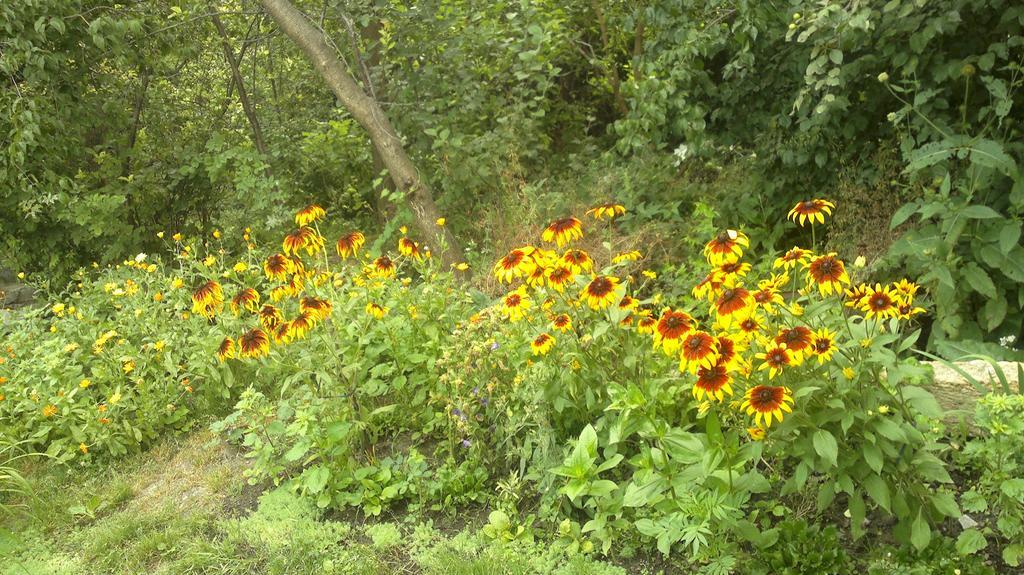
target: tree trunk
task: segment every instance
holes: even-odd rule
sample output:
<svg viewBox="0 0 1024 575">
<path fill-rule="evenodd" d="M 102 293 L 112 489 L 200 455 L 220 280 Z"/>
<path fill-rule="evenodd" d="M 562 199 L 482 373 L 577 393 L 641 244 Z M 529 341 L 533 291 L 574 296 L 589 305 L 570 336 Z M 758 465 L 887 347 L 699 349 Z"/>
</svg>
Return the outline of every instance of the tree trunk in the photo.
<svg viewBox="0 0 1024 575">
<path fill-rule="evenodd" d="M 346 65 L 328 45 L 324 37 L 289 0 L 260 0 L 261 4 L 282 30 L 308 57 L 339 100 L 353 117 L 367 132 L 395 184 L 404 195 L 414 215 L 414 226 L 446 267 L 462 261 L 462 249 L 448 229 L 435 222 L 441 215 L 436 206 L 431 188 L 422 178 L 404 149 L 401 141 L 377 102 L 360 88 L 351 75 Z"/>
<path fill-rule="evenodd" d="M 269 161 L 269 155 L 258 119 L 247 93 L 239 68 L 239 63 L 236 59 L 225 29 L 217 13 L 212 13 L 211 19 L 219 34 L 225 58 L 229 66 L 234 84 L 238 91 L 239 98 L 251 129 L 251 137 L 256 148 L 265 161 Z"/>
<path fill-rule="evenodd" d="M 627 115 L 629 110 L 621 91 L 621 82 L 611 45 L 605 16 L 600 4 L 600 0 L 592 0 L 591 4 L 598 22 L 605 57 L 607 61 L 605 65 L 607 69 L 606 71 L 613 93 L 613 101 L 617 112 L 623 117 Z"/>
</svg>

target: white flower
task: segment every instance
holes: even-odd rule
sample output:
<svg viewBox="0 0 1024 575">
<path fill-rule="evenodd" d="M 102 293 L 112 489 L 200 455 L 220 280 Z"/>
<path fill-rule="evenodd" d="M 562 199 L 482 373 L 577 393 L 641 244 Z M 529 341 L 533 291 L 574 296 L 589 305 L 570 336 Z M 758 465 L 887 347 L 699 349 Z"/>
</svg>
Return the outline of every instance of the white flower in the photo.
<svg viewBox="0 0 1024 575">
<path fill-rule="evenodd" d="M 682 162 L 686 160 L 689 154 L 689 147 L 684 143 L 679 146 L 672 152 L 676 159 L 674 164 L 678 167 Z"/>
<path fill-rule="evenodd" d="M 143 253 L 139 253 L 133 260 L 137 263 L 141 263 L 145 261 L 147 257 L 147 254 Z"/>
</svg>

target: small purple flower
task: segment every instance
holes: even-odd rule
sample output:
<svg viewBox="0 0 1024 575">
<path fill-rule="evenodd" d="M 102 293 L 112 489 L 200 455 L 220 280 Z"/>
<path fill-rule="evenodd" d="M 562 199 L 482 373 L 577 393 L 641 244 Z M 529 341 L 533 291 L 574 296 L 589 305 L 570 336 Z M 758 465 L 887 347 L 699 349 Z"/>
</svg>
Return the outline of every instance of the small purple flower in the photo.
<svg viewBox="0 0 1024 575">
<path fill-rule="evenodd" d="M 461 445 L 465 448 L 469 448 L 471 445 L 471 441 L 468 439 L 464 439 L 461 441 Z"/>
<path fill-rule="evenodd" d="M 452 415 L 456 416 L 457 417 L 464 418 L 464 416 L 461 410 L 455 407 L 452 411 Z"/>
<path fill-rule="evenodd" d="M 489 403 L 489 398 L 485 397 L 484 397 L 480 399 L 480 401 L 481 405 L 486 407 Z"/>
<path fill-rule="evenodd" d="M 473 387 L 471 394 L 475 396 L 479 394 L 479 387 Z"/>
<path fill-rule="evenodd" d="M 491 345 L 491 350 L 493 351 L 498 349 L 499 348 L 499 344 L 497 342 L 493 342 Z"/>
</svg>

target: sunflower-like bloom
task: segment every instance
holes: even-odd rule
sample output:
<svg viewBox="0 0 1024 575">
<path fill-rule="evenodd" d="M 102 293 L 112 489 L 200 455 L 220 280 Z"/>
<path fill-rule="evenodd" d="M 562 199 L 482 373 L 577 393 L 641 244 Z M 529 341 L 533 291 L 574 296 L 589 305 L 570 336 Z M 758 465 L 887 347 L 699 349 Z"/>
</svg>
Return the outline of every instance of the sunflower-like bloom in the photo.
<svg viewBox="0 0 1024 575">
<path fill-rule="evenodd" d="M 907 320 L 911 319 L 915 316 L 927 312 L 923 307 L 915 306 L 911 303 L 906 304 L 900 304 L 898 307 L 898 312 L 896 317 L 902 320 Z"/>
<path fill-rule="evenodd" d="M 744 247 L 749 247 L 749 238 L 742 232 L 734 230 L 724 230 L 706 244 L 704 248 L 704 254 L 710 264 L 718 266 L 724 263 L 739 260 L 742 256 Z"/>
<path fill-rule="evenodd" d="M 612 220 L 618 217 L 625 215 L 627 211 L 625 207 L 619 204 L 613 203 L 605 203 L 594 207 L 586 211 L 586 215 L 590 216 L 599 221 L 603 220 L 605 218 Z"/>
<path fill-rule="evenodd" d="M 518 289 L 505 295 L 502 299 L 501 306 L 501 314 L 514 323 L 525 317 L 526 311 L 532 307 L 532 302 L 525 287 L 521 285 Z"/>
<path fill-rule="evenodd" d="M 837 349 L 836 340 L 836 334 L 825 327 L 814 332 L 811 348 L 813 355 L 817 357 L 819 364 L 822 364 L 830 360 Z"/>
<path fill-rule="evenodd" d="M 757 335 L 761 333 L 764 328 L 764 324 L 761 317 L 758 314 L 754 313 L 744 318 L 739 322 L 737 335 L 745 341 L 748 341 Z"/>
<path fill-rule="evenodd" d="M 736 261 L 726 262 L 719 265 L 716 269 L 717 274 L 724 282 L 735 281 L 747 275 L 752 266 L 748 263 Z"/>
<path fill-rule="evenodd" d="M 792 413 L 793 398 L 788 389 L 782 386 L 774 386 L 758 385 L 747 390 L 741 409 L 745 409 L 748 416 L 753 414 L 755 424 L 760 427 L 763 421 L 764 427 L 771 427 L 773 416 L 776 421 L 783 421 L 783 412 Z"/>
<path fill-rule="evenodd" d="M 618 304 L 618 308 L 622 310 L 627 310 L 631 311 L 636 309 L 639 305 L 639 300 L 633 297 L 628 295 L 624 295 Z"/>
<path fill-rule="evenodd" d="M 382 279 L 394 277 L 396 273 L 396 264 L 386 255 L 382 255 L 372 261 L 371 268 L 371 276 L 377 278 Z"/>
<path fill-rule="evenodd" d="M 753 300 L 758 308 L 764 309 L 768 314 L 775 314 L 775 306 L 784 304 L 784 298 L 777 288 L 773 287 L 763 287 L 752 294 Z"/>
<path fill-rule="evenodd" d="M 222 287 L 216 281 L 210 280 L 199 287 L 192 295 L 193 311 L 209 319 L 213 318 L 223 307 L 224 297 Z"/>
<path fill-rule="evenodd" d="M 692 389 L 692 393 L 695 399 L 702 401 L 706 395 L 709 400 L 713 398 L 719 401 L 723 401 L 725 395 L 733 395 L 733 391 L 731 385 L 733 379 L 724 362 L 720 361 L 714 365 L 709 367 L 698 367 L 696 374 L 697 378 Z"/>
<path fill-rule="evenodd" d="M 919 288 L 918 284 L 911 282 L 904 278 L 892 284 L 893 289 L 901 298 L 906 303 L 912 303 L 914 298 L 916 295 Z"/>
<path fill-rule="evenodd" d="M 692 290 L 693 296 L 698 299 L 705 299 L 710 302 L 714 302 L 723 284 L 723 280 L 716 270 L 707 274 Z"/>
<path fill-rule="evenodd" d="M 288 340 L 297 340 L 304 339 L 307 334 L 315 327 L 317 320 L 315 316 L 309 312 L 300 312 L 295 318 L 288 323 Z"/>
<path fill-rule="evenodd" d="M 307 226 L 303 226 L 285 237 L 282 243 L 282 249 L 286 255 L 294 256 L 298 256 L 300 250 L 305 250 L 310 257 L 324 248 L 324 238 L 318 234 L 314 228 Z"/>
<path fill-rule="evenodd" d="M 406 237 L 401 237 L 398 242 L 398 250 L 401 255 L 421 260 L 422 256 L 419 245 L 414 241 Z"/>
<path fill-rule="evenodd" d="M 670 308 L 666 308 L 654 327 L 653 337 L 655 349 L 661 348 L 665 354 L 671 356 L 677 352 L 682 342 L 683 337 L 695 329 L 695 321 L 688 313 L 681 311 L 674 311 Z"/>
<path fill-rule="evenodd" d="M 568 267 L 561 265 L 556 265 L 546 271 L 547 283 L 551 288 L 559 292 L 563 292 L 566 285 L 574 281 L 576 274 Z"/>
<path fill-rule="evenodd" d="M 302 297 L 300 300 L 300 311 L 309 314 L 317 321 L 322 321 L 329 317 L 333 310 L 333 306 L 329 300 L 313 297 Z"/>
<path fill-rule="evenodd" d="M 556 343 L 556 341 L 554 337 L 547 333 L 541 333 L 530 343 L 533 355 L 544 355 L 548 353 Z"/>
<path fill-rule="evenodd" d="M 379 320 L 384 318 L 383 317 L 387 314 L 389 310 L 385 307 L 373 302 L 369 302 L 366 306 L 365 310 L 367 314 Z"/>
<path fill-rule="evenodd" d="M 255 328 L 248 331 L 241 336 L 238 341 L 238 346 L 241 357 L 254 358 L 258 358 L 269 354 L 270 341 L 268 335 L 261 328 Z"/>
<path fill-rule="evenodd" d="M 325 210 L 320 206 L 316 204 L 311 204 L 296 213 L 295 217 L 295 221 L 298 226 L 308 226 L 313 223 L 322 220 L 326 215 Z"/>
<path fill-rule="evenodd" d="M 741 286 L 736 286 L 723 289 L 714 303 L 714 309 L 720 321 L 729 318 L 741 318 L 746 316 L 752 311 L 754 304 L 754 300 L 749 291 Z"/>
<path fill-rule="evenodd" d="M 581 273 L 585 271 L 592 271 L 594 262 L 590 255 L 585 251 L 577 249 L 568 249 L 563 255 L 561 259 L 563 263 L 571 269 L 575 273 Z"/>
<path fill-rule="evenodd" d="M 787 271 L 793 269 L 798 265 L 805 265 L 813 255 L 810 251 L 798 247 L 794 247 L 786 252 L 784 255 L 776 259 L 773 264 L 773 269 L 782 268 Z"/>
<path fill-rule="evenodd" d="M 533 261 L 527 257 L 527 250 L 524 248 L 517 248 L 512 250 L 498 261 L 493 268 L 493 272 L 496 278 L 501 282 L 510 283 L 516 277 L 520 277 L 533 273 L 535 265 Z"/>
<path fill-rule="evenodd" d="M 648 313 L 641 316 L 636 325 L 637 332 L 641 334 L 654 334 L 659 320 Z"/>
<path fill-rule="evenodd" d="M 260 295 L 254 288 L 245 288 L 240 291 L 231 299 L 230 306 L 232 311 L 237 317 L 242 309 L 255 313 L 259 309 Z"/>
<path fill-rule="evenodd" d="M 532 287 L 542 287 L 544 284 L 547 276 L 546 271 L 543 267 L 535 267 L 532 273 L 531 273 L 524 278 L 526 284 Z"/>
<path fill-rule="evenodd" d="M 766 348 L 764 352 L 756 354 L 756 358 L 762 360 L 759 370 L 769 369 L 769 379 L 773 379 L 777 374 L 781 373 L 784 368 L 794 364 L 794 360 L 790 351 L 786 348 L 785 344 L 775 344 Z"/>
<path fill-rule="evenodd" d="M 293 260 L 282 254 L 273 254 L 268 256 L 263 265 L 264 271 L 268 279 L 282 281 L 286 280 L 289 275 L 295 271 L 295 264 Z"/>
<path fill-rule="evenodd" d="M 696 331 L 685 337 L 680 348 L 680 357 L 679 370 L 695 374 L 700 367 L 708 368 L 714 366 L 718 358 L 717 342 L 715 338 L 706 332 L 702 331 Z"/>
<path fill-rule="evenodd" d="M 234 340 L 227 336 L 218 347 L 217 356 L 220 362 L 224 362 L 228 359 L 236 357 L 236 346 Z"/>
<path fill-rule="evenodd" d="M 742 342 L 726 334 L 720 334 L 716 338 L 718 357 L 717 363 L 721 364 L 731 371 L 740 368 L 747 368 L 747 362 L 740 352 L 746 349 Z"/>
<path fill-rule="evenodd" d="M 620 280 L 613 276 L 597 276 L 581 291 L 580 298 L 585 301 L 593 309 L 603 309 L 615 302 L 617 298 L 616 293 Z"/>
<path fill-rule="evenodd" d="M 787 218 L 803 226 L 809 221 L 813 226 L 815 222 L 824 224 L 825 220 L 825 215 L 831 215 L 832 211 L 835 207 L 835 204 L 829 201 L 821 199 L 816 199 L 798 202 L 789 212 Z"/>
<path fill-rule="evenodd" d="M 856 286 L 852 286 L 844 291 L 845 306 L 853 308 L 860 308 L 864 299 L 868 294 L 870 286 L 864 283 L 862 283 Z"/>
<path fill-rule="evenodd" d="M 833 252 L 813 259 L 807 266 L 809 282 L 815 284 L 823 295 L 829 295 L 833 293 L 843 294 L 843 285 L 850 285 L 850 279 L 845 269 L 844 263 Z"/>
<path fill-rule="evenodd" d="M 564 332 L 572 330 L 572 322 L 570 316 L 564 313 L 556 315 L 552 320 L 551 323 L 552 328 L 559 331 Z"/>
<path fill-rule="evenodd" d="M 344 259 L 356 255 L 365 242 L 365 238 L 363 234 L 357 231 L 353 231 L 343 236 L 337 241 L 336 246 L 337 253 Z"/>
<path fill-rule="evenodd" d="M 634 250 L 628 252 L 620 253 L 612 258 L 612 263 L 617 264 L 619 263 L 636 261 L 642 258 L 641 252 Z"/>
<path fill-rule="evenodd" d="M 542 233 L 542 240 L 549 243 L 556 243 L 559 248 L 572 241 L 577 240 L 583 237 L 582 222 L 573 216 L 552 221 Z"/>
<path fill-rule="evenodd" d="M 258 318 L 261 325 L 264 329 L 268 331 L 272 330 L 285 321 L 282 312 L 275 306 L 268 304 L 262 307 L 258 313 Z"/>
<path fill-rule="evenodd" d="M 285 344 L 291 341 L 291 337 L 290 332 L 291 322 L 287 321 L 281 321 L 270 331 L 273 337 L 273 341 L 277 344 Z"/>
<path fill-rule="evenodd" d="M 763 440 L 766 436 L 766 429 L 759 427 L 756 426 L 752 427 L 748 427 L 747 430 L 748 434 L 752 440 L 757 441 Z"/>
<path fill-rule="evenodd" d="M 779 334 L 773 339 L 774 343 L 784 345 L 790 353 L 795 365 L 802 363 L 802 359 L 808 354 L 812 352 L 814 335 L 811 329 L 804 326 L 794 326 L 794 327 L 781 330 Z"/>
<path fill-rule="evenodd" d="M 898 305 L 903 302 L 897 292 L 893 288 L 888 286 L 884 287 L 877 283 L 874 287 L 869 287 L 860 305 L 860 309 L 865 312 L 866 318 L 878 317 L 883 319 L 897 316 L 899 312 Z"/>
</svg>

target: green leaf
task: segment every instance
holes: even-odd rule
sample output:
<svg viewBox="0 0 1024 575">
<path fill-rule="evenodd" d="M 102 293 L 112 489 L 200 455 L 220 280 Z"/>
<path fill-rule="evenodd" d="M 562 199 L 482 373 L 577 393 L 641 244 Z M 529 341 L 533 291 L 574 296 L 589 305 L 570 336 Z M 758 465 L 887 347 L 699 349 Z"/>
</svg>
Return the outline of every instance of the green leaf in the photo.
<svg viewBox="0 0 1024 575">
<path fill-rule="evenodd" d="M 923 514 L 922 510 L 919 509 L 916 517 L 911 526 L 910 540 L 913 546 L 919 551 L 924 550 L 929 544 L 931 537 L 931 530 L 929 525 Z"/>
<path fill-rule="evenodd" d="M 915 201 L 901 206 L 894 214 L 890 223 L 890 229 L 894 229 L 902 224 L 906 221 L 920 208 L 920 203 Z"/>
<path fill-rule="evenodd" d="M 992 280 L 984 270 L 974 262 L 971 262 L 962 268 L 962 274 L 972 289 L 985 296 L 991 298 L 995 298 L 997 294 L 995 286 Z"/>
<path fill-rule="evenodd" d="M 987 542 L 983 534 L 975 528 L 964 530 L 958 537 L 956 543 L 956 549 L 959 554 L 964 556 L 973 554 L 983 549 L 987 546 Z"/>
<path fill-rule="evenodd" d="M 969 219 L 988 219 L 999 218 L 1002 216 L 999 213 L 990 207 L 983 205 L 971 205 L 963 208 L 957 212 L 959 215 Z"/>
<path fill-rule="evenodd" d="M 931 501 L 936 510 L 947 517 L 955 518 L 961 515 L 959 507 L 953 494 L 948 492 L 940 492 L 931 495 Z"/>
<path fill-rule="evenodd" d="M 882 451 L 880 447 L 874 444 L 868 443 L 864 445 L 863 454 L 865 461 L 871 469 L 877 473 L 881 473 L 884 463 L 884 459 Z"/>
<path fill-rule="evenodd" d="M 1021 559 L 1024 558 L 1024 544 L 1015 543 L 1005 547 L 1002 552 L 1002 557 L 1005 562 L 1012 567 L 1018 567 L 1021 563 Z"/>
<path fill-rule="evenodd" d="M 877 503 L 881 507 L 887 511 L 891 512 L 891 508 L 890 493 L 888 484 L 880 475 L 870 475 L 864 482 L 864 487 L 869 497 Z"/>
<path fill-rule="evenodd" d="M 1004 297 L 994 296 L 991 299 L 987 300 L 982 309 L 981 315 L 984 320 L 984 326 L 987 330 L 992 331 L 1001 325 L 1005 319 L 1008 309 L 1007 301 Z"/>
<path fill-rule="evenodd" d="M 1020 221 L 1005 221 L 998 238 L 999 248 L 1003 255 L 1009 254 L 1010 250 L 1019 243 L 1022 229 L 1022 225 Z"/>
<path fill-rule="evenodd" d="M 819 430 L 813 434 L 813 442 L 815 450 L 822 458 L 831 463 L 832 467 L 837 466 L 838 448 L 836 440 L 832 434 L 825 430 Z"/>
<path fill-rule="evenodd" d="M 641 507 L 646 505 L 655 497 L 660 494 L 663 483 L 660 477 L 655 477 L 640 485 L 631 482 L 626 488 L 622 501 L 623 507 Z"/>
</svg>

